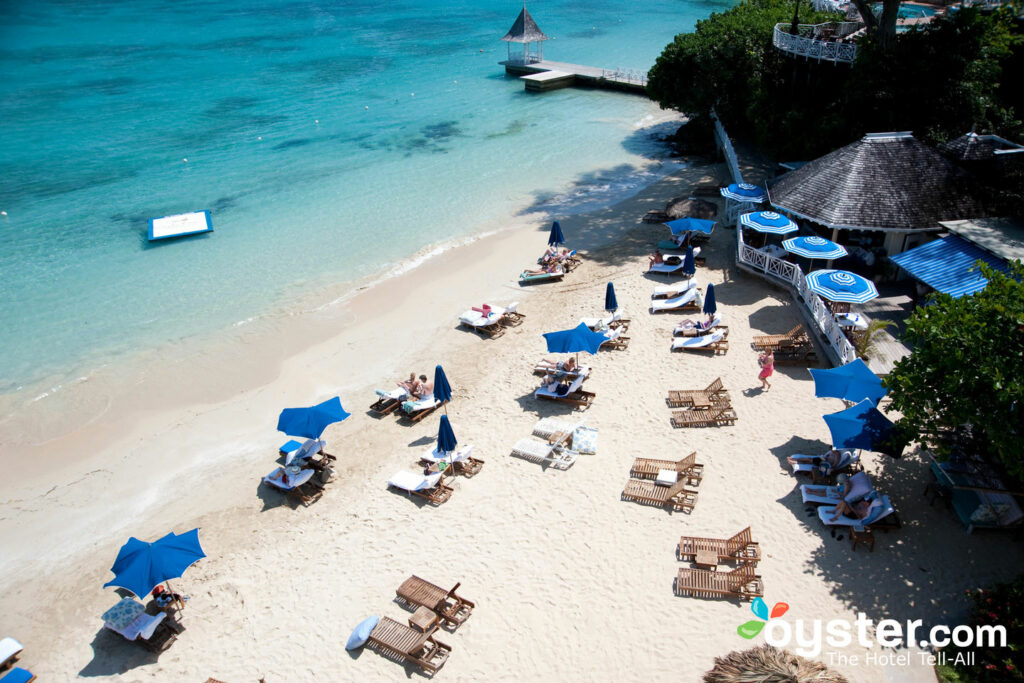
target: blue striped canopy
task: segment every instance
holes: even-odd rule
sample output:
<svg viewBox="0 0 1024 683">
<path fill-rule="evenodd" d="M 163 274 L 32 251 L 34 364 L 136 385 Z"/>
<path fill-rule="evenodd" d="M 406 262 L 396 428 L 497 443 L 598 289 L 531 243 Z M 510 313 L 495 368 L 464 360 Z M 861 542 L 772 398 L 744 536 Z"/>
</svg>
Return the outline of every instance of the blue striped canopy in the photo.
<svg viewBox="0 0 1024 683">
<path fill-rule="evenodd" d="M 862 449 L 886 453 L 898 458 L 903 449 L 893 445 L 894 424 L 878 410 L 870 400 L 865 399 L 858 404 L 839 412 L 822 416 L 829 428 L 834 448 L 847 448 Z"/>
<path fill-rule="evenodd" d="M 608 282 L 606 289 L 605 306 L 605 310 L 609 311 L 613 311 L 617 309 L 618 305 L 613 284 L 612 282 Z"/>
<path fill-rule="evenodd" d="M 928 243 L 889 258 L 892 261 L 911 274 L 914 278 L 941 292 L 948 294 L 956 298 L 982 290 L 987 285 L 988 281 L 975 266 L 978 260 L 984 261 L 997 270 L 1008 273 L 1005 260 L 991 255 L 972 244 L 956 236 L 952 235 Z"/>
<path fill-rule="evenodd" d="M 580 323 L 576 328 L 544 334 L 547 344 L 547 351 L 553 353 L 570 353 L 585 351 L 592 354 L 596 354 L 601 344 L 608 339 L 603 333 L 594 332 L 584 323 Z"/>
<path fill-rule="evenodd" d="M 798 227 L 795 223 L 788 218 L 776 212 L 770 211 L 760 211 L 742 214 L 739 219 L 740 223 L 759 232 L 773 234 L 785 234 L 797 231 Z"/>
<path fill-rule="evenodd" d="M 828 369 L 809 369 L 815 381 L 815 396 L 820 397 L 834 397 L 855 403 L 866 399 L 876 404 L 888 391 L 882 384 L 880 378 L 868 368 L 862 359 L 858 359 L 839 367 Z"/>
<path fill-rule="evenodd" d="M 738 184 L 731 184 L 726 187 L 720 189 L 720 194 L 724 197 L 740 202 L 748 202 L 757 203 L 764 202 L 768 197 L 766 192 L 763 187 L 747 183 L 742 183 Z"/>
<path fill-rule="evenodd" d="M 198 529 L 194 529 L 183 534 L 170 533 L 151 544 L 132 537 L 120 550 L 111 571 L 115 574 L 115 578 L 105 583 L 103 587 L 114 586 L 125 588 L 140 598 L 144 598 L 154 587 L 170 579 L 180 577 L 193 563 L 206 556 L 198 541 Z"/>
<path fill-rule="evenodd" d="M 876 298 L 878 294 L 877 290 L 872 282 L 856 274 L 842 270 L 817 270 L 805 276 L 810 290 L 833 302 L 863 303 Z"/>
<path fill-rule="evenodd" d="M 555 220 L 552 225 L 549 237 L 548 244 L 550 246 L 566 243 L 561 230 L 559 221 Z"/>
<path fill-rule="evenodd" d="M 664 224 L 671 229 L 672 234 L 680 234 L 690 231 L 711 234 L 715 225 L 715 221 L 687 217 L 671 221 Z"/>
<path fill-rule="evenodd" d="M 811 259 L 837 259 L 847 255 L 847 250 L 843 246 L 821 237 L 815 236 L 799 236 L 782 241 L 782 246 L 788 252 Z"/>
</svg>

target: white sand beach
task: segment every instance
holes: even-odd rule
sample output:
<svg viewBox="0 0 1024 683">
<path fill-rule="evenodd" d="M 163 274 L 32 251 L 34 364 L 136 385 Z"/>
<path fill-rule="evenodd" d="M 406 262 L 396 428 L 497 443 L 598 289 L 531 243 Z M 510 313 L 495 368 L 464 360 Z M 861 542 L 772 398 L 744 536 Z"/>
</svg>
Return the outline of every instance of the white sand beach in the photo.
<svg viewBox="0 0 1024 683">
<path fill-rule="evenodd" d="M 460 629 L 435 635 L 454 649 L 438 681 L 635 681 L 657 677 L 696 682 L 718 656 L 762 642 L 741 639 L 735 628 L 753 617 L 747 602 L 677 597 L 673 591 L 680 534 L 727 538 L 749 525 L 761 548 L 766 603 L 789 603 L 788 619 L 922 619 L 928 624 L 965 622 L 965 589 L 1012 578 L 1024 556 L 1000 534 L 967 533 L 949 511 L 921 496 L 929 477 L 927 461 L 914 449 L 899 460 L 866 452 L 865 468 L 894 503 L 903 528 L 876 535 L 874 550 L 852 549 L 846 531 L 832 535 L 800 501 L 799 479 L 788 473 L 786 455 L 827 451 L 830 436 L 821 415 L 842 409 L 841 401 L 816 398 L 807 368 L 777 366 L 770 392 L 761 392 L 753 335 L 785 332 L 801 320 L 788 293 L 734 268 L 734 232 L 716 227 L 697 278 L 716 287 L 719 310 L 730 328 L 725 355 L 669 352 L 672 327 L 687 315 L 648 313 L 651 288 L 668 280 L 646 275 L 647 255 L 667 230 L 639 222 L 644 213 L 699 185 L 725 182 L 722 166 L 688 168 L 607 209 L 561 221 L 569 246 L 581 249 L 586 261 L 561 282 L 519 288 L 515 276 L 544 250 L 547 226 L 529 222 L 450 251 L 330 309 L 294 318 L 273 345 L 239 335 L 229 354 L 216 353 L 156 372 L 109 396 L 110 410 L 49 440 L 8 446 L 0 490 L 0 534 L 4 548 L 0 581 L 0 636 L 13 635 L 26 645 L 21 662 L 46 682 L 84 678 L 115 681 L 380 681 L 419 678 L 421 674 L 366 649 L 350 655 L 343 647 L 354 626 L 372 613 L 404 622 L 410 613 L 394 601 L 396 589 L 411 573 L 450 588 L 477 604 Z M 101 589 L 119 547 L 131 535 L 147 540 L 197 527 L 207 556 L 173 584 L 191 597 L 182 619 L 187 630 L 158 658 L 104 629 L 99 616 L 118 599 L 113 589 Z M 414 465 L 436 436 L 439 411 L 413 426 L 366 414 L 376 388 L 388 388 L 412 371 L 431 374 L 442 363 L 455 392 L 447 412 L 460 444 L 472 444 L 485 465 L 476 477 L 452 479 L 453 497 L 437 508 L 386 489 L 388 476 Z M 575 326 L 580 318 L 601 315 L 606 282 L 612 281 L 629 325 L 629 348 L 580 358 L 594 372 L 584 387 L 598 396 L 586 411 L 534 399 L 533 363 L 546 355 L 542 333 Z M 259 481 L 277 466 L 277 447 L 288 438 L 274 430 L 280 408 L 315 404 L 337 394 L 352 417 L 326 429 L 327 451 L 338 456 L 335 478 L 310 507 L 294 506 Z M 693 513 L 675 513 L 619 500 L 634 457 L 678 459 L 693 451 L 706 468 Z M 598 451 L 563 472 L 510 456 L 511 447 L 545 416 L 581 419 L 599 431 Z M 734 426 L 674 430 L 665 400 L 668 389 L 700 389 L 719 376 L 729 391 L 738 419 Z M 458 314 L 471 306 L 516 302 L 527 319 L 495 340 L 456 327 Z M 841 654 L 862 657 L 859 665 L 822 660 L 853 681 L 933 681 L 930 666 L 863 664 L 865 649 L 854 643 Z"/>
</svg>

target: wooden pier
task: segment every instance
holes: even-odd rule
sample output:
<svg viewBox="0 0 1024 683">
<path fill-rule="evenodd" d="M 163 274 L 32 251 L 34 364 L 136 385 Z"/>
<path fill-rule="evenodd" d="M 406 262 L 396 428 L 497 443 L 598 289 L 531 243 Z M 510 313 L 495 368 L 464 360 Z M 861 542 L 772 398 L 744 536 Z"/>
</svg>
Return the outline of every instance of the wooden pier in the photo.
<svg viewBox="0 0 1024 683">
<path fill-rule="evenodd" d="M 573 86 L 601 88 L 646 95 L 647 72 L 611 70 L 581 65 L 544 60 L 532 61 L 526 64 L 521 60 L 507 60 L 499 63 L 504 66 L 507 74 L 520 76 L 527 91 L 539 92 Z"/>
</svg>

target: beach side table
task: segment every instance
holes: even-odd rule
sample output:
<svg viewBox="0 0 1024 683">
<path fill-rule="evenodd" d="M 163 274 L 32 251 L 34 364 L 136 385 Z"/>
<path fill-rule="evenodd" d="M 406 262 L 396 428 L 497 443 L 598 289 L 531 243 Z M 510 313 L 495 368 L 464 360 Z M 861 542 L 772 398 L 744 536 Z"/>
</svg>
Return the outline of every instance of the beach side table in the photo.
<svg viewBox="0 0 1024 683">
<path fill-rule="evenodd" d="M 408 620 L 409 626 L 424 633 L 429 633 L 437 628 L 439 621 L 437 615 L 430 609 L 424 606 L 419 606 Z"/>
<path fill-rule="evenodd" d="M 718 553 L 713 550 L 708 550 L 703 549 L 695 551 L 694 562 L 698 568 L 716 571 L 718 563 Z"/>
<path fill-rule="evenodd" d="M 873 552 L 875 538 L 870 528 L 856 526 L 850 528 L 850 535 L 852 548 L 855 552 L 858 543 L 866 544 L 870 551 Z"/>
</svg>

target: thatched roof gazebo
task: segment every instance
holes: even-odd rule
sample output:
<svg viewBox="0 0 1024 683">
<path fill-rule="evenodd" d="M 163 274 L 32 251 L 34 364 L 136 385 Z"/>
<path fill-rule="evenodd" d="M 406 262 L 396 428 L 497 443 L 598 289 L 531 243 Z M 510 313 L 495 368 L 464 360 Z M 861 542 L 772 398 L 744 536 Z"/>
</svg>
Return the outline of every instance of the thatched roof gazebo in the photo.
<svg viewBox="0 0 1024 683">
<path fill-rule="evenodd" d="M 1024 153 L 1024 146 L 1015 143 L 995 135 L 981 135 L 971 132 L 950 141 L 939 146 L 939 150 L 948 157 L 958 162 L 967 162 L 990 161 L 1006 155 L 1015 155 Z"/>
<path fill-rule="evenodd" d="M 523 9 L 508 32 L 501 40 L 507 42 L 508 61 L 527 64 L 543 61 L 543 42 L 549 39 L 539 28 L 537 24 L 526 8 L 524 1 Z M 522 54 L 513 55 L 511 48 L 512 43 L 519 43 L 523 45 L 523 50 Z"/>
<path fill-rule="evenodd" d="M 907 234 L 939 230 L 938 221 L 989 215 L 980 201 L 976 184 L 969 174 L 937 151 L 914 138 L 910 132 L 868 134 L 858 141 L 834 151 L 782 176 L 768 186 L 769 203 L 777 209 L 831 228 L 834 242 L 840 229 L 886 232 L 885 247 L 890 256 L 909 248 Z"/>
<path fill-rule="evenodd" d="M 714 667 L 703 675 L 703 683 L 850 683 L 845 677 L 830 670 L 820 662 L 806 659 L 786 651 L 766 644 L 744 651 L 734 651 L 723 657 L 716 657 Z"/>
</svg>

